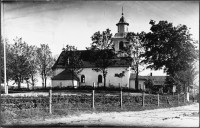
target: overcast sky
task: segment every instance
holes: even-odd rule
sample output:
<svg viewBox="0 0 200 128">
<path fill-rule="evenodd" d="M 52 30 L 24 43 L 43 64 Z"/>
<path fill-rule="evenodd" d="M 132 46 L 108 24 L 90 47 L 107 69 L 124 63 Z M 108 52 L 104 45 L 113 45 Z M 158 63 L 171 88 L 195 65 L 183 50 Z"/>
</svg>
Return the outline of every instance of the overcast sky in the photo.
<svg viewBox="0 0 200 128">
<path fill-rule="evenodd" d="M 172 22 L 175 26 L 179 24 L 184 24 L 191 28 L 190 32 L 193 34 L 193 38 L 199 41 L 199 2 L 185 1 L 116 1 L 67 1 L 63 2 L 10 2 L 2 4 L 2 12 L 2 35 L 8 39 L 12 44 L 15 37 L 22 37 L 23 41 L 27 42 L 29 44 L 36 45 L 38 46 L 42 43 L 49 44 L 53 55 L 60 55 L 62 48 L 68 44 L 76 46 L 79 49 L 84 49 L 91 44 L 91 37 L 95 32 L 100 31 L 106 30 L 108 27 L 114 35 L 117 31 L 117 24 L 121 16 L 122 10 L 122 6 L 124 11 L 124 16 L 126 20 L 129 24 L 128 32 L 140 32 L 142 31 L 149 32 L 150 26 L 149 22 L 151 19 L 156 21 L 157 23 L 161 20 L 167 20 L 168 22 Z"/>
</svg>

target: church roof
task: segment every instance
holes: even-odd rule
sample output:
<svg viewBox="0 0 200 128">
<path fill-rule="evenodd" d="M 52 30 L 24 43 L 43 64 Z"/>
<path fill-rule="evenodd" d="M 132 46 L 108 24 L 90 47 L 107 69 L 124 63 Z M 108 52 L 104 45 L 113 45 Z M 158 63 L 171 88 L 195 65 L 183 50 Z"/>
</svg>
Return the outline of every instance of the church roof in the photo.
<svg viewBox="0 0 200 128">
<path fill-rule="evenodd" d="M 130 80 L 135 80 L 136 78 L 136 74 L 131 73 L 130 78 Z M 138 79 L 141 80 L 147 80 L 146 76 L 142 76 L 138 75 Z"/>
<path fill-rule="evenodd" d="M 67 70 L 65 70 L 63 71 L 57 75 L 51 78 L 53 80 L 73 80 L 71 79 L 77 80 L 78 82 L 79 78 L 76 76 L 74 76 L 74 79 L 72 74 L 73 73 L 71 73 Z"/>
<path fill-rule="evenodd" d="M 75 52 L 80 52 L 80 58 L 83 62 L 83 64 L 82 68 L 94 68 L 95 66 L 94 64 L 90 63 L 89 58 L 90 54 L 93 54 L 88 50 L 79 50 Z M 119 58 L 117 57 L 111 60 L 115 60 L 116 63 L 111 66 L 112 67 L 129 67 L 131 64 L 131 62 L 126 60 L 128 59 L 124 57 L 125 58 Z M 57 60 L 53 66 L 52 69 L 59 68 L 65 68 L 64 57 L 64 52 L 61 52 L 61 53 Z"/>
<path fill-rule="evenodd" d="M 140 80 L 143 80 L 152 79 L 154 83 L 154 85 L 164 85 L 165 83 L 166 76 L 138 76 L 139 81 Z M 130 76 L 131 81 L 132 80 L 135 80 L 136 76 L 137 75 L 132 73 Z"/>
<path fill-rule="evenodd" d="M 127 23 L 123 15 L 122 16 L 119 21 L 116 25 L 118 26 L 120 24 L 124 24 L 129 25 L 129 23 Z"/>
</svg>

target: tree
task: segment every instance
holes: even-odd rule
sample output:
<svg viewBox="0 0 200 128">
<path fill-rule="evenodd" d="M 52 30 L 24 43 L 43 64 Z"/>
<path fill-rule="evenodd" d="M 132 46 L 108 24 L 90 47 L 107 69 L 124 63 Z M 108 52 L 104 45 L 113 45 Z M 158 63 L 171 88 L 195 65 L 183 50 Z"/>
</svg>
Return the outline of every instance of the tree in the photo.
<svg viewBox="0 0 200 128">
<path fill-rule="evenodd" d="M 135 74 L 136 74 L 135 85 L 136 89 L 138 89 L 138 78 L 139 72 L 143 71 L 144 69 L 142 62 L 143 57 L 142 59 L 141 55 L 144 51 L 144 49 L 143 49 L 141 40 L 143 39 L 145 34 L 144 32 L 138 33 L 137 34 L 133 32 L 129 32 L 126 37 L 126 38 L 128 42 L 126 46 L 127 47 L 125 47 L 121 50 L 120 50 L 118 54 L 124 53 L 130 57 L 129 59 L 128 57 L 127 61 L 131 61 L 130 60 L 131 57 L 132 64 L 131 65 L 131 69 L 134 70 Z"/>
<path fill-rule="evenodd" d="M 150 77 L 149 75 L 149 77 L 144 83 L 145 87 L 148 88 L 148 92 L 151 93 L 152 92 L 154 88 L 154 84 L 152 79 Z"/>
<path fill-rule="evenodd" d="M 143 62 L 147 64 L 148 64 L 148 68 L 154 69 L 157 70 L 163 68 L 165 72 L 173 77 L 174 77 L 176 72 L 183 70 L 183 71 L 187 69 L 192 62 L 197 58 L 196 54 L 197 52 L 194 45 L 196 42 L 191 37 L 191 35 L 186 25 L 179 25 L 175 27 L 174 27 L 172 23 L 168 23 L 167 21 L 161 21 L 157 24 L 155 24 L 155 21 L 151 20 L 150 23 L 152 25 L 150 30 L 152 31 L 148 33 L 147 33 L 143 39 L 142 42 L 144 42 L 142 46 L 144 47 L 145 51 L 142 55 L 144 58 Z"/>
<path fill-rule="evenodd" d="M 22 42 L 22 38 L 17 38 L 13 40 L 15 43 L 9 47 L 7 58 L 7 67 L 10 71 L 11 76 L 10 76 L 12 80 L 14 80 L 17 84 L 19 90 L 21 87 L 21 82 L 22 84 L 29 74 L 30 70 L 29 69 L 29 63 L 27 59 L 27 50 L 28 44 L 26 42 Z"/>
<path fill-rule="evenodd" d="M 74 87 L 74 82 L 73 82 L 74 80 L 79 74 L 83 69 L 83 62 L 81 58 L 80 59 L 81 52 L 79 52 L 75 46 L 66 45 L 66 48 L 63 48 L 64 56 L 64 60 L 65 68 L 72 76 L 72 84 Z"/>
<path fill-rule="evenodd" d="M 39 48 L 37 49 L 37 53 L 38 61 L 37 61 L 39 74 L 41 75 L 42 79 L 42 85 L 45 89 L 46 88 L 46 84 L 47 78 L 53 75 L 53 72 L 51 68 L 52 68 L 54 60 L 53 62 L 53 59 L 52 54 L 50 49 L 48 45 L 49 44 L 41 44 Z"/>
<path fill-rule="evenodd" d="M 178 93 L 185 92 L 185 93 L 189 91 L 189 88 L 193 88 L 194 82 L 194 81 L 196 78 L 196 77 L 199 73 L 199 71 L 197 71 L 195 66 L 193 65 L 195 64 L 191 64 L 188 68 L 188 69 L 184 71 L 180 71 L 176 72 L 174 77 L 168 77 L 166 84 L 168 85 L 166 86 L 170 88 L 168 89 L 172 89 L 172 85 L 177 85 L 177 87 Z"/>
<path fill-rule="evenodd" d="M 175 85 L 176 84 L 180 86 L 183 86 L 180 82 L 174 81 L 178 75 L 176 74 L 186 70 L 190 67 L 190 66 L 198 57 L 197 55 L 198 51 L 194 45 L 198 42 L 193 39 L 192 38 L 190 33 L 189 30 L 186 25 L 179 25 L 175 27 L 172 23 L 168 23 L 167 21 L 161 21 L 157 24 L 154 23 L 156 22 L 152 20 L 150 21 L 151 27 L 151 32 L 147 33 L 143 39 L 142 41 L 145 52 L 140 56 L 144 57 L 143 63 L 148 64 L 147 68 L 155 69 L 156 70 L 161 69 L 163 68 L 165 73 L 166 72 L 169 76 L 168 83 L 173 80 Z"/>
<path fill-rule="evenodd" d="M 107 68 L 115 63 L 114 59 L 115 55 L 114 48 L 112 40 L 112 34 L 111 34 L 109 29 L 106 29 L 106 31 L 103 31 L 101 34 L 99 31 L 94 33 L 92 37 L 91 36 L 92 42 L 91 47 L 86 48 L 86 49 L 91 51 L 90 58 L 90 62 L 96 66 L 92 69 L 97 72 L 101 72 L 103 75 L 104 83 L 104 87 L 106 87 L 106 78 L 107 72 L 108 74 Z"/>
<path fill-rule="evenodd" d="M 27 59 L 29 63 L 29 72 L 30 70 L 29 74 L 26 79 L 27 83 L 27 87 L 29 83 L 31 84 L 33 89 L 34 89 L 35 83 L 36 85 L 37 80 L 36 75 L 37 77 L 37 62 L 38 62 L 37 58 L 38 60 L 37 55 L 38 57 L 37 53 L 37 49 L 39 49 L 34 45 L 30 45 L 29 47 L 28 45 L 27 52 Z M 30 82 L 29 81 L 30 79 Z"/>
</svg>

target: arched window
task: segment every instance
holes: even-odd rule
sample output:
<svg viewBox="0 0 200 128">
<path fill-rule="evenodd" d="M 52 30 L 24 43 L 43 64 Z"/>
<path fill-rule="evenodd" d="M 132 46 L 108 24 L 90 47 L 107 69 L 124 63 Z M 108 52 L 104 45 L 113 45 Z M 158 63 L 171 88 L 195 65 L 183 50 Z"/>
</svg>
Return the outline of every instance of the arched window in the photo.
<svg viewBox="0 0 200 128">
<path fill-rule="evenodd" d="M 124 45 L 122 41 L 119 43 L 119 48 L 121 51 L 124 47 Z"/>
<path fill-rule="evenodd" d="M 102 75 L 98 75 L 98 83 L 102 83 Z"/>
<path fill-rule="evenodd" d="M 85 83 L 85 76 L 83 75 L 81 75 L 81 83 Z"/>
</svg>

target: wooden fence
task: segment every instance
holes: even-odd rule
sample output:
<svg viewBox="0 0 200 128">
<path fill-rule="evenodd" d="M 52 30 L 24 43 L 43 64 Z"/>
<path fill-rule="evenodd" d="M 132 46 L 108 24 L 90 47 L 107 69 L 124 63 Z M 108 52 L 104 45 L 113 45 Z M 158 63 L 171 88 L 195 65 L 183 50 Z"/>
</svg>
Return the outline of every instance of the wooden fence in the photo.
<svg viewBox="0 0 200 128">
<path fill-rule="evenodd" d="M 90 94 L 80 94 L 72 95 L 74 94 L 66 95 L 60 95 L 52 93 L 51 89 L 48 96 L 34 97 L 22 97 L 24 96 L 16 97 L 11 97 L 13 96 L 6 97 L 2 97 L 1 100 L 1 104 L 4 109 L 15 108 L 13 109 L 21 111 L 24 110 L 33 109 L 44 110 L 50 114 L 59 113 L 57 112 L 63 113 L 63 111 L 67 111 L 66 112 L 70 111 L 79 110 L 79 111 L 90 110 L 95 111 L 93 110 L 108 111 L 119 111 L 136 110 L 140 110 L 149 107 L 163 107 L 178 106 L 183 104 L 186 103 L 186 95 L 182 94 L 174 95 L 161 95 L 157 94 L 157 95 L 141 93 L 134 94 L 128 93 L 123 92 L 123 90 L 115 92 L 114 94 L 108 93 L 97 93 L 93 89 Z"/>
</svg>

